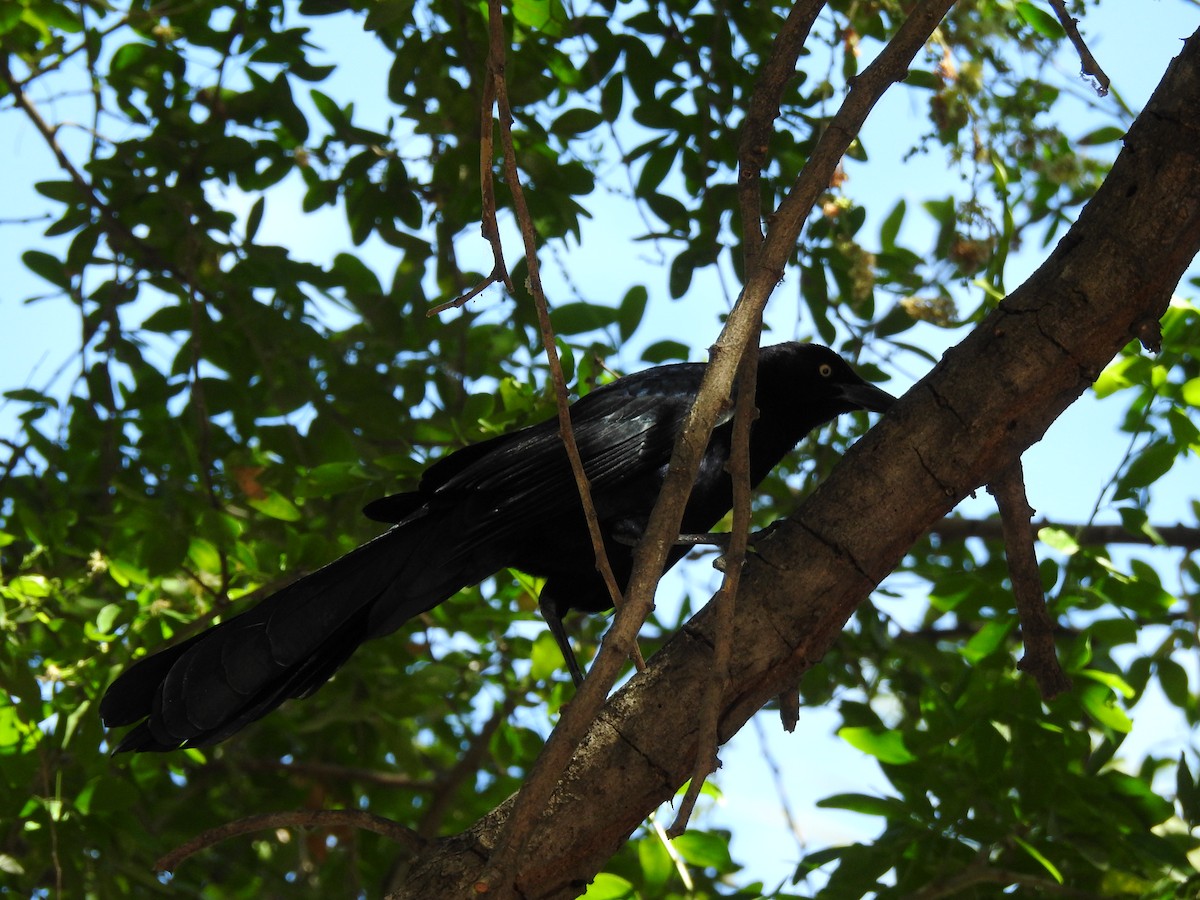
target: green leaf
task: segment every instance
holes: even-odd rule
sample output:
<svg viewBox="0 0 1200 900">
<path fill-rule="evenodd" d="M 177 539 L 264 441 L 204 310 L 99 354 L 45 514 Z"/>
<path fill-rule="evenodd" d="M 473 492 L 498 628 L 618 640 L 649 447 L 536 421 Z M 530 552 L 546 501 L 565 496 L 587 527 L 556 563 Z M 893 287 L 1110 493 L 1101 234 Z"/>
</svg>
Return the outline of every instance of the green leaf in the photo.
<svg viewBox="0 0 1200 900">
<path fill-rule="evenodd" d="M 1183 384 L 1180 390 L 1180 396 L 1184 403 L 1193 407 L 1200 407 L 1200 378 L 1192 378 Z"/>
<path fill-rule="evenodd" d="M 96 618 L 95 622 L 96 630 L 102 634 L 111 634 L 113 626 L 120 611 L 120 605 L 110 603 L 102 607 Z"/>
<path fill-rule="evenodd" d="M 1003 646 L 1006 638 L 1014 626 L 1013 619 L 989 620 L 970 638 L 960 652 L 965 659 L 974 664 L 993 654 L 998 649 Z"/>
<path fill-rule="evenodd" d="M 143 322 L 141 327 L 145 330 L 165 334 L 190 330 L 193 324 L 192 313 L 189 309 L 181 305 L 172 305 L 163 307 L 150 314 Z"/>
<path fill-rule="evenodd" d="M 21 388 L 3 392 L 2 396 L 7 399 L 24 403 L 52 408 L 58 408 L 58 401 L 51 397 L 31 388 Z"/>
<path fill-rule="evenodd" d="M 1076 144 L 1087 146 L 1095 146 L 1115 142 L 1123 139 L 1126 133 L 1124 128 L 1109 125 L 1098 128 L 1077 140 Z"/>
<path fill-rule="evenodd" d="M 6 853 L 0 853 L 0 872 L 15 876 L 24 874 L 25 870 L 14 857 Z M 3 740 L 4 736 L 0 734 L 0 745 L 10 744 L 15 742 Z"/>
<path fill-rule="evenodd" d="M 1200 823 L 1200 791 L 1193 777 L 1187 764 L 1186 755 L 1181 751 L 1176 773 L 1176 799 L 1182 812 L 1182 817 L 1191 827 L 1195 827 L 1196 823 Z"/>
<path fill-rule="evenodd" d="M 1089 668 L 1080 670 L 1077 674 L 1107 686 L 1115 692 L 1120 694 L 1127 699 L 1133 698 L 1136 692 L 1122 677 L 1114 673 Z"/>
<path fill-rule="evenodd" d="M 1051 527 L 1043 527 L 1037 533 L 1038 539 L 1049 547 L 1067 555 L 1073 555 L 1079 551 L 1080 547 L 1078 543 L 1072 535 L 1062 529 Z"/>
<path fill-rule="evenodd" d="M 295 497 L 327 497 L 362 487 L 367 481 L 367 472 L 357 462 L 334 462 L 320 465 L 306 472 L 302 482 L 296 488 Z M 472 417 L 464 416 L 464 420 L 470 421 Z"/>
<path fill-rule="evenodd" d="M 618 74 L 610 78 L 601 90 L 600 109 L 605 119 L 610 122 L 615 122 L 619 116 L 623 105 L 624 89 L 624 79 Z"/>
<path fill-rule="evenodd" d="M 884 763 L 901 765 L 914 762 L 918 759 L 906 747 L 901 733 L 893 730 L 882 731 L 866 727 L 856 726 L 845 726 L 838 730 L 837 735 L 857 749 L 878 759 Z"/>
<path fill-rule="evenodd" d="M 588 900 L 621 900 L 625 898 L 635 896 L 633 884 L 623 877 L 607 872 L 600 872 L 594 879 L 582 896 Z"/>
<path fill-rule="evenodd" d="M 548 631 L 543 631 L 534 639 L 531 651 L 531 665 L 530 678 L 535 682 L 542 682 L 550 680 L 556 673 L 566 670 L 566 662 L 556 641 Z"/>
<path fill-rule="evenodd" d="M 1154 441 L 1140 451 L 1118 481 L 1117 497 L 1128 496 L 1129 491 L 1150 486 L 1162 478 L 1173 466 L 1177 456 L 1177 449 L 1164 439 Z"/>
<path fill-rule="evenodd" d="M 1060 884 L 1064 883 L 1063 877 L 1059 869 L 1052 864 L 1049 859 L 1029 843 L 1018 836 L 1013 835 L 1013 838 L 1018 845 L 1035 860 Z"/>
<path fill-rule="evenodd" d="M 720 874 L 734 871 L 738 868 L 730 857 L 727 839 L 723 836 L 712 832 L 689 831 L 673 839 L 671 844 L 687 862 L 700 867 L 716 869 Z"/>
<path fill-rule="evenodd" d="M 638 179 L 637 186 L 637 193 L 639 197 L 644 197 L 657 191 L 674 164 L 678 149 L 677 145 L 664 145 L 652 151 L 647 158 Z"/>
<path fill-rule="evenodd" d="M 658 893 L 671 877 L 675 869 L 671 856 L 661 837 L 662 832 L 656 829 L 652 833 L 637 842 L 638 861 L 647 892 L 653 895 Z"/>
<path fill-rule="evenodd" d="M 558 117 L 550 128 L 551 132 L 560 136 L 572 136 L 588 132 L 604 123 L 604 118 L 601 113 L 595 110 L 586 108 L 576 108 L 568 110 Z"/>
<path fill-rule="evenodd" d="M 1039 34 L 1049 39 L 1056 40 L 1062 39 L 1065 35 L 1062 26 L 1054 16 L 1030 2 L 1017 2 L 1016 10 L 1021 19 Z"/>
<path fill-rule="evenodd" d="M 21 575 L 8 581 L 6 587 L 10 594 L 19 599 L 34 600 L 50 596 L 51 590 L 50 582 L 43 575 Z"/>
<path fill-rule="evenodd" d="M 30 271 L 59 288 L 68 288 L 70 284 L 70 278 L 62 261 L 51 254 L 36 250 L 29 250 L 22 254 L 22 260 L 24 264 Z"/>
<path fill-rule="evenodd" d="M 642 361 L 655 365 L 674 360 L 684 361 L 688 359 L 690 351 L 686 345 L 674 340 L 661 340 L 647 346 L 642 354 Z"/>
<path fill-rule="evenodd" d="M 1140 356 L 1123 356 L 1108 365 L 1102 372 L 1093 385 L 1093 390 L 1098 398 L 1104 398 L 1118 391 L 1129 387 L 1148 383 L 1149 373 L 1153 363 Z"/>
<path fill-rule="evenodd" d="M 886 251 L 894 251 L 896 247 L 896 240 L 906 212 L 906 202 L 902 199 L 897 202 L 880 227 L 880 235 L 881 247 Z"/>
<path fill-rule="evenodd" d="M 1115 705 L 1115 699 L 1111 690 L 1105 685 L 1096 683 L 1084 686 L 1079 692 L 1080 702 L 1090 715 L 1103 726 L 1120 733 L 1128 733 L 1132 728 L 1132 722 L 1124 710 Z"/>
<path fill-rule="evenodd" d="M 300 519 L 301 515 L 296 506 L 288 499 L 274 490 L 268 490 L 266 498 L 248 500 L 248 505 L 254 509 L 266 515 L 279 520 L 292 522 Z"/>
<path fill-rule="evenodd" d="M 636 285 L 629 289 L 623 298 L 618 309 L 618 323 L 620 339 L 623 343 L 628 341 L 641 323 L 644 315 L 648 299 L 648 289 L 642 285 Z"/>
<path fill-rule="evenodd" d="M 569 20 L 561 0 L 515 0 L 512 7 L 514 17 L 518 23 L 532 30 L 541 32 L 551 37 L 560 37 L 565 33 Z"/>
<path fill-rule="evenodd" d="M 899 798 L 880 797 L 856 793 L 842 793 L 818 800 L 816 805 L 821 808 L 842 809 L 862 814 L 892 819 L 900 819 L 908 816 L 908 811 Z"/>
<path fill-rule="evenodd" d="M 310 96 L 318 112 L 326 121 L 336 133 L 344 131 L 351 127 L 351 123 L 342 109 L 331 97 L 316 89 L 310 90 Z"/>
<path fill-rule="evenodd" d="M 903 83 L 910 86 L 921 88 L 933 91 L 940 91 L 944 89 L 946 85 L 945 81 L 937 75 L 930 71 L 917 69 L 910 69 L 904 79 Z"/>
<path fill-rule="evenodd" d="M 265 195 L 260 195 L 253 204 L 247 218 L 247 222 L 245 230 L 245 239 L 247 243 L 253 242 L 261 223 L 265 208 Z"/>
<path fill-rule="evenodd" d="M 557 335 L 573 335 L 603 329 L 616 323 L 619 317 L 618 310 L 610 307 L 584 302 L 574 302 L 561 305 L 551 310 L 551 323 Z"/>
</svg>

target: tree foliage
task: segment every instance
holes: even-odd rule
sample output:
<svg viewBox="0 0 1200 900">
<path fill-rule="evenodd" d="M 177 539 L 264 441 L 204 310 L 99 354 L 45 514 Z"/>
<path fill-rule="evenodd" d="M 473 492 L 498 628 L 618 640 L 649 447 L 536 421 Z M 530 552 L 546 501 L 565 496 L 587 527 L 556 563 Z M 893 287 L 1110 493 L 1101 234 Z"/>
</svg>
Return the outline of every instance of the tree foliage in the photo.
<svg viewBox="0 0 1200 900">
<path fill-rule="evenodd" d="M 411 485 L 426 463 L 451 449 L 550 415 L 554 404 L 504 178 L 495 195 L 517 296 L 490 290 L 458 312 L 429 314 L 486 279 L 491 262 L 480 238 L 480 102 L 486 82 L 488 7 L 440 0 L 104 6 L 20 0 L 0 10 L 0 111 L 38 140 L 48 172 L 23 213 L 46 223 L 6 224 L 41 303 L 70 309 L 77 324 L 60 377 L 11 382 L 0 484 L 0 683 L 0 889 L 19 894 L 199 893 L 256 896 L 297 881 L 312 892 L 377 894 L 402 871 L 406 854 L 379 836 L 348 829 L 275 830 L 217 845 L 164 881 L 150 863 L 204 829 L 264 810 L 365 809 L 432 837 L 462 832 L 519 789 L 571 689 L 535 613 L 536 583 L 510 571 L 428 613 L 412 631 L 364 647 L 331 684 L 215 750 L 110 761 L 95 707 L 107 682 L 133 655 L 193 631 L 372 535 L 357 511 L 372 497 Z M 778 895 L 986 896 L 1006 885 L 1114 896 L 1186 896 L 1195 890 L 1196 756 L 1122 758 L 1121 745 L 1144 697 L 1160 695 L 1194 728 L 1197 562 L 1164 549 L 1125 551 L 1092 542 L 1089 522 L 1041 531 L 1041 572 L 1072 692 L 1047 703 L 1013 665 L 1021 646 L 1001 543 L 980 530 L 927 534 L 799 687 L 803 704 L 836 710 L 848 746 L 878 759 L 891 791 L 831 795 L 822 804 L 878 818 L 877 840 L 810 852 Z M 738 197 L 740 130 L 790 8 L 785 5 L 516 1 L 504 9 L 515 157 L 542 249 L 564 272 L 551 317 L 572 390 L 582 394 L 616 370 L 689 357 L 717 334 L 702 298 L 744 282 L 746 227 Z M 979 322 L 1012 287 L 1012 256 L 1022 247 L 1052 244 L 1104 180 L 1132 114 L 1121 103 L 1093 104 L 1085 136 L 1064 133 L 1060 111 L 1077 88 L 1049 65 L 1068 45 L 1056 18 L 1039 4 L 966 0 L 955 5 L 898 89 L 922 115 L 915 147 L 850 145 L 846 169 L 928 153 L 961 178 L 879 210 L 838 175 L 810 216 L 786 273 L 801 295 L 797 313 L 767 316 L 771 330 L 831 343 L 871 374 L 924 370 L 961 330 Z M 1150 506 L 1156 484 L 1200 445 L 1200 322 L 1190 281 L 1162 320 L 1163 351 L 1151 358 L 1134 342 L 1099 376 L 1094 394 L 1121 409 L 1128 452 L 1097 494 L 1094 516 L 1119 520 L 1129 540 L 1162 543 Z M 894 36 L 913 4 L 835 2 L 821 8 L 762 154 L 762 209 L 776 209 L 863 67 Z M 648 823 L 613 857 L 589 897 L 728 895 L 741 863 L 704 823 L 668 846 Z M 761 525 L 781 515 L 823 478 L 866 421 L 808 442 L 764 487 L 754 515 Z M 590 216 L 620 226 L 658 265 L 646 279 L 606 258 L 604 279 L 571 279 L 575 258 L 640 252 L 599 240 Z M 647 655 L 708 598 L 665 604 L 647 629 Z M 387 77 L 357 78 L 366 61 L 333 57 L 340 40 L 371 43 Z M 576 629 L 592 645 L 603 622 Z"/>
</svg>

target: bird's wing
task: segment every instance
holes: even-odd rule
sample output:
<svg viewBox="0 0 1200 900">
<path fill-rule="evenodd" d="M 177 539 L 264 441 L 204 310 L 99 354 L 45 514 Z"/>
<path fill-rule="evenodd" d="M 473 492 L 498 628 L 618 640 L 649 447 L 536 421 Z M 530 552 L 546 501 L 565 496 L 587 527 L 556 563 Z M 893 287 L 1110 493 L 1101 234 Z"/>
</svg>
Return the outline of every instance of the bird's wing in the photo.
<svg viewBox="0 0 1200 900">
<path fill-rule="evenodd" d="M 480 517 L 480 529 L 513 533 L 532 523 L 579 510 L 578 492 L 555 419 L 454 453 L 428 470 L 420 490 L 434 503 L 468 504 Z M 697 364 L 681 364 L 626 377 L 592 392 L 573 405 L 571 412 L 574 435 L 599 513 L 604 516 L 605 496 L 667 464 L 679 429 L 698 390 L 704 367 Z"/>
</svg>

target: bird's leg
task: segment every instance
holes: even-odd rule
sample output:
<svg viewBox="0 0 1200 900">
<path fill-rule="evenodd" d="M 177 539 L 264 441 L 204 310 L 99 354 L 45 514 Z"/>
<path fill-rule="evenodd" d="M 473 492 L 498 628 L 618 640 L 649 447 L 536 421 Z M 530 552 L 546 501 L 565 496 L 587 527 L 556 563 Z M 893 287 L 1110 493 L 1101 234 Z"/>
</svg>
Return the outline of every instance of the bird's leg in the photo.
<svg viewBox="0 0 1200 900">
<path fill-rule="evenodd" d="M 610 532 L 611 539 L 621 545 L 633 547 L 637 545 L 643 534 L 646 524 L 646 520 L 622 519 L 615 522 Z M 674 546 L 686 546 L 711 545 L 724 548 L 728 546 L 729 540 L 729 533 L 681 533 L 674 542 Z"/>
<path fill-rule="evenodd" d="M 710 545 L 726 549 L 730 542 L 730 535 L 727 531 L 720 533 L 681 533 L 674 542 L 676 546 L 695 546 Z"/>
<path fill-rule="evenodd" d="M 564 658 L 576 688 L 582 684 L 584 677 L 571 646 L 555 601 L 552 597 L 548 597 L 543 589 L 539 602 L 540 610 Z"/>
</svg>

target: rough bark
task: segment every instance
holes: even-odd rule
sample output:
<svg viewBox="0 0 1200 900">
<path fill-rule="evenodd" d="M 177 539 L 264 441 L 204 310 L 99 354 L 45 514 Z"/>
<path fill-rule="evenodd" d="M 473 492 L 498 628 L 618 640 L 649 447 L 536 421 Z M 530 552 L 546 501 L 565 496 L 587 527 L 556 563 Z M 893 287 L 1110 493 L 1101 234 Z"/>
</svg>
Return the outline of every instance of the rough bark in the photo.
<svg viewBox="0 0 1200 900">
<path fill-rule="evenodd" d="M 1200 36 L 1191 37 L 1133 128 L 1109 177 L 1040 269 L 938 364 L 846 458 L 792 518 L 759 543 L 744 572 L 739 595 L 728 689 L 722 699 L 721 738 L 727 740 L 768 700 L 796 681 L 835 641 L 849 616 L 919 537 L 968 494 L 993 478 L 1027 447 L 1082 393 L 1119 349 L 1132 339 L 1153 340 L 1156 324 L 1183 272 L 1200 249 Z M 711 658 L 710 616 L 702 611 L 651 660 L 648 670 L 611 698 L 578 749 L 527 848 L 514 888 L 522 897 L 574 897 L 648 813 L 672 795 L 688 774 L 695 751 L 698 711 Z M 478 877 L 509 813 L 510 800 L 462 834 L 445 840 L 413 860 L 404 886 L 393 897 L 479 896 Z"/>
</svg>

